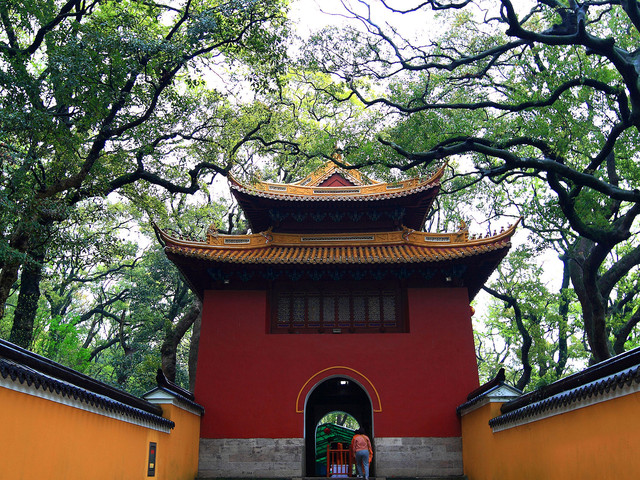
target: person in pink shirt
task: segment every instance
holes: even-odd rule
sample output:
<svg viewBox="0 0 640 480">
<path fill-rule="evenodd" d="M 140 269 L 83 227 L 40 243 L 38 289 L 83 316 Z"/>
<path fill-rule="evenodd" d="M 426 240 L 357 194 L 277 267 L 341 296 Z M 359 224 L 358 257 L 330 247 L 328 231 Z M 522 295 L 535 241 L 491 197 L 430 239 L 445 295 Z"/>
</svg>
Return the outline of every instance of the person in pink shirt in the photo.
<svg viewBox="0 0 640 480">
<path fill-rule="evenodd" d="M 364 432 L 362 428 L 356 429 L 356 431 L 351 443 L 351 452 L 355 460 L 358 477 L 363 477 L 367 480 L 369 479 L 369 466 L 372 460 L 373 452 L 370 439 Z"/>
</svg>

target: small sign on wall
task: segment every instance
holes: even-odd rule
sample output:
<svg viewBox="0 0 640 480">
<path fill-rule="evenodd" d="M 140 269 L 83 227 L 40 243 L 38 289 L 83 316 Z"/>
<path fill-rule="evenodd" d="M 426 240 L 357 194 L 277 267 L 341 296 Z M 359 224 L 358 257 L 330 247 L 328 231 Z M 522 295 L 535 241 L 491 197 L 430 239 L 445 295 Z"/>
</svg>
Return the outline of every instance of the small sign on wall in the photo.
<svg viewBox="0 0 640 480">
<path fill-rule="evenodd" d="M 150 477 L 155 477 L 156 465 L 156 456 L 157 446 L 156 442 L 149 442 L 148 467 L 148 471 L 147 476 Z"/>
</svg>

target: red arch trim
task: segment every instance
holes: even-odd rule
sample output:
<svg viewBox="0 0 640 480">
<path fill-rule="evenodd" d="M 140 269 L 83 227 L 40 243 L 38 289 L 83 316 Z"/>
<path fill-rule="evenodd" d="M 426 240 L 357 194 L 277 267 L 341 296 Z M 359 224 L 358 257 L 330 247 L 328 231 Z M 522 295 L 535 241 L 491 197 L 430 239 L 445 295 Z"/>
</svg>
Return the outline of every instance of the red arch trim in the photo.
<svg viewBox="0 0 640 480">
<path fill-rule="evenodd" d="M 382 412 L 382 407 L 379 393 L 371 381 L 362 373 L 352 368 L 343 366 L 335 366 L 321 370 L 310 377 L 304 384 L 299 391 L 295 405 L 296 413 L 303 413 L 305 400 L 310 390 L 321 381 L 327 378 L 338 375 L 342 375 L 350 377 L 359 382 L 363 388 L 367 391 L 371 399 L 373 412 L 377 413 Z"/>
</svg>

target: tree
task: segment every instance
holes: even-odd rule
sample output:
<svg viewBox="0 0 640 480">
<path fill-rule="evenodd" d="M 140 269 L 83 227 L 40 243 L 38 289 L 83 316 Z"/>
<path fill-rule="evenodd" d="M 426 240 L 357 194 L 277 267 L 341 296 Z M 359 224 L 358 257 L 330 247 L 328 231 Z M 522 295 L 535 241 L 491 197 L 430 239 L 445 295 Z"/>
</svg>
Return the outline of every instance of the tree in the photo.
<svg viewBox="0 0 640 480">
<path fill-rule="evenodd" d="M 188 286 L 157 245 L 153 232 L 144 217 L 148 215 L 165 225 L 171 225 L 183 235 L 202 237 L 212 223 L 224 230 L 230 207 L 207 196 L 205 187 L 187 202 L 187 196 L 166 194 L 151 198 L 140 192 L 128 205 L 122 198 L 116 203 L 95 199 L 91 203 L 83 202 L 74 209 L 68 220 L 59 224 L 48 250 L 52 258 L 43 264 L 43 278 L 39 285 L 41 292 L 34 319 L 32 350 L 49 358 L 133 392 L 143 393 L 154 385 L 156 371 L 160 366 L 171 380 L 188 387 L 191 374 L 186 370 L 189 334 L 200 310 L 200 303 L 191 293 Z M 11 326 L 15 305 L 8 304 L 4 321 Z M 193 346 L 195 356 L 198 347 L 196 341 Z"/>
<path fill-rule="evenodd" d="M 50 249 L 56 229 L 81 203 L 117 192 L 123 193 L 142 183 L 174 193 L 192 194 L 217 174 L 226 175 L 240 159 L 232 151 L 205 158 L 198 156 L 198 143 L 212 144 L 224 133 L 218 110 L 228 112 L 235 107 L 221 94 L 207 88 L 201 74 L 205 68 L 223 77 L 228 70 L 244 71 L 243 79 L 257 89 L 274 88 L 280 72 L 286 33 L 285 1 L 275 0 L 256 2 L 193 0 L 164 3 L 130 1 L 92 1 L 82 2 L 57 0 L 52 2 L 3 2 L 0 9 L 0 318 L 19 279 L 17 302 L 13 314 L 13 341 L 28 348 L 31 343 L 44 262 L 51 257 Z M 266 124 L 264 118 L 253 125 L 241 139 L 246 142 Z"/>
<path fill-rule="evenodd" d="M 347 413 L 345 412 L 337 411 L 326 414 L 318 423 L 318 425 L 329 423 L 348 428 L 355 430 L 359 428 L 360 426 L 356 419 Z"/>
<path fill-rule="evenodd" d="M 378 141 L 395 154 L 382 161 L 387 167 L 408 171 L 452 158 L 467 162 L 466 183 L 468 187 L 487 180 L 497 185 L 518 185 L 532 194 L 537 219 L 552 211 L 552 218 L 544 225 L 524 224 L 548 241 L 550 224 L 565 245 L 560 251 L 570 274 L 572 290 L 579 300 L 589 349 L 594 361 L 602 361 L 620 348 L 637 323 L 638 291 L 630 286 L 640 261 L 640 247 L 637 238 L 637 219 L 640 208 L 638 149 L 640 122 L 640 91 L 637 43 L 640 33 L 640 8 L 636 2 L 544 0 L 515 4 L 508 0 L 489 2 L 427 0 L 409 4 L 382 2 L 346 1 L 344 14 L 361 27 L 317 34 L 304 53 L 309 66 L 332 75 L 350 89 L 347 95 L 333 94 L 334 100 L 342 102 L 356 98 L 368 107 L 382 109 L 397 118 L 383 129 Z M 400 26 L 435 21 L 447 24 L 447 30 L 436 38 L 412 37 Z M 376 22 L 376 8 L 382 8 L 390 22 Z M 613 318 L 624 310 L 624 319 Z"/>
<path fill-rule="evenodd" d="M 513 378 L 515 387 L 524 390 L 529 386 L 536 388 L 550 383 L 574 371 L 570 359 L 574 365 L 587 356 L 582 336 L 583 327 L 573 292 L 569 288 L 569 267 L 565 264 L 558 291 L 551 290 L 544 282 L 542 267 L 537 265 L 528 268 L 522 265 L 530 263 L 534 257 L 530 249 L 520 246 L 499 266 L 497 278 L 485 290 L 498 300 L 490 307 L 482 324 L 477 329 L 477 349 L 480 372 L 487 380 L 494 377 L 501 366 L 507 367 L 507 376 Z"/>
</svg>

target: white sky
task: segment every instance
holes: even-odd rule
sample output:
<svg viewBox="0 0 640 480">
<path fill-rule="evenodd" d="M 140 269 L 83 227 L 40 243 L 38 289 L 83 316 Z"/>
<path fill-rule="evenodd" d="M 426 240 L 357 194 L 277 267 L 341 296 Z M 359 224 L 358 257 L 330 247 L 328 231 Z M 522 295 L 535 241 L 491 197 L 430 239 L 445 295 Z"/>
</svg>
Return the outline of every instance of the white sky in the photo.
<svg viewBox="0 0 640 480">
<path fill-rule="evenodd" d="M 343 4 L 363 15 L 368 14 L 363 2 L 356 0 L 293 0 L 290 10 L 290 18 L 297 27 L 299 36 L 306 37 L 310 33 L 317 31 L 328 25 L 357 25 L 354 21 L 346 18 L 347 14 Z M 437 31 L 432 22 L 425 22 L 425 12 L 418 15 L 404 15 L 391 12 L 386 9 L 376 0 L 366 0 L 370 4 L 372 20 L 381 25 L 386 22 L 402 27 L 402 33 L 405 38 L 411 38 L 424 37 Z M 407 4 L 406 0 L 397 0 L 395 4 L 406 8 Z M 395 2 L 388 2 L 393 6 Z"/>
</svg>

